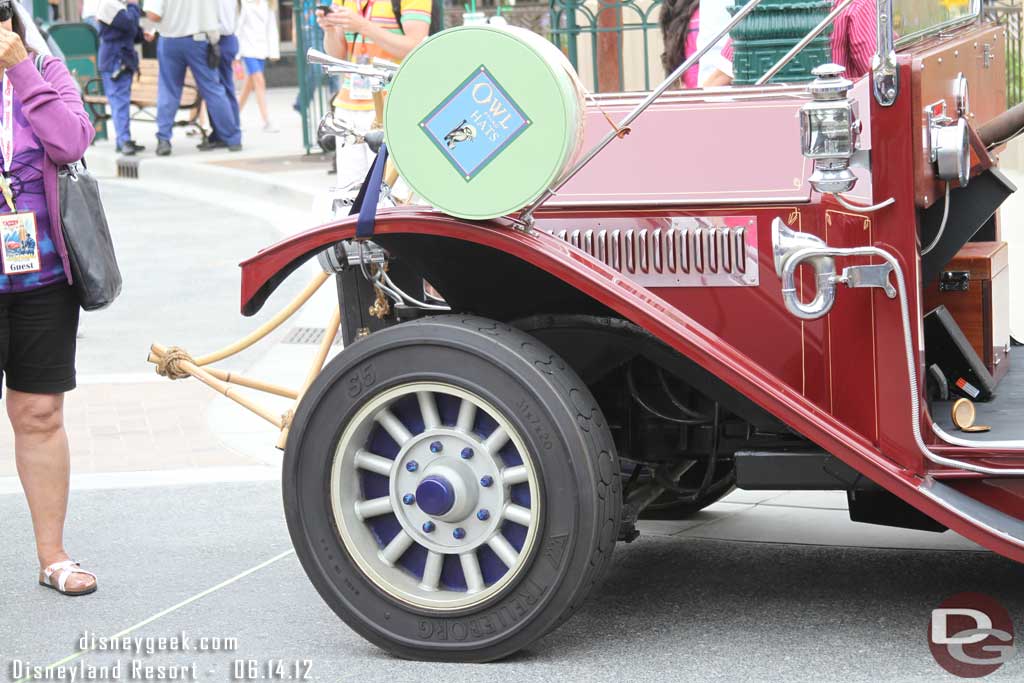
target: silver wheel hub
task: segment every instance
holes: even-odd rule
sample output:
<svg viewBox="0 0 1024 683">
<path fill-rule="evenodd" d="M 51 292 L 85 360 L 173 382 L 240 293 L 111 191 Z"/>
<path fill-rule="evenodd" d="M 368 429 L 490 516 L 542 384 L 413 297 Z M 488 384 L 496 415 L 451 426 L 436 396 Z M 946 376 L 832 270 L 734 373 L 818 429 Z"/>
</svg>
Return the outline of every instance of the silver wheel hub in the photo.
<svg viewBox="0 0 1024 683">
<path fill-rule="evenodd" d="M 441 553 L 462 552 L 480 547 L 494 533 L 502 518 L 500 513 L 509 501 L 505 487 L 493 485 L 484 488 L 479 481 L 486 476 L 496 479 L 504 467 L 495 454 L 486 452 L 482 443 L 450 430 L 432 430 L 397 459 L 395 476 L 391 478 L 391 497 L 401 503 L 397 516 L 404 529 L 421 545 Z M 473 457 L 464 460 L 460 454 L 464 448 L 473 448 Z M 430 451 L 430 444 L 442 443 L 442 449 L 437 453 Z M 404 497 L 411 493 L 416 501 L 411 504 L 404 503 Z M 433 522 L 434 530 L 425 533 L 423 524 Z M 406 469 L 409 462 L 418 463 L 415 472 Z M 460 539 L 455 538 L 456 529 L 462 529 L 466 534 Z M 480 520 L 477 515 L 480 510 L 487 510 L 486 519 Z"/>
<path fill-rule="evenodd" d="M 489 599 L 505 588 L 522 569 L 536 541 L 541 505 L 537 473 L 520 435 L 492 405 L 480 397 L 453 386 L 434 383 L 414 383 L 387 390 L 363 406 L 344 428 L 331 469 L 331 503 L 340 538 L 363 573 L 391 596 L 415 606 L 442 610 L 463 608 Z"/>
</svg>

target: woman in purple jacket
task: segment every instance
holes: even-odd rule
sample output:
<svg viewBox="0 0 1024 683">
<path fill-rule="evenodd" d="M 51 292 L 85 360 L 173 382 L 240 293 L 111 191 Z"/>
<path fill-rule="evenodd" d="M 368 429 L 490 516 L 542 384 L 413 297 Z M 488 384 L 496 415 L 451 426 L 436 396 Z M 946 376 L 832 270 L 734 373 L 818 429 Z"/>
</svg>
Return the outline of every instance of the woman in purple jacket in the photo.
<svg viewBox="0 0 1024 683">
<path fill-rule="evenodd" d="M 70 268 L 60 225 L 58 167 L 81 160 L 95 134 L 72 78 L 61 60 L 46 58 L 40 72 L 24 44 L 24 23 L 11 0 L 0 0 L 0 73 L 2 80 L 0 103 L 0 279 L 0 376 L 6 374 L 8 416 L 14 429 L 16 466 L 30 507 L 40 565 L 39 583 L 65 594 L 80 595 L 96 590 L 96 577 L 71 560 L 62 545 L 69 486 L 69 448 L 63 420 L 63 394 L 75 387 L 75 358 L 79 305 L 71 284 Z"/>
</svg>

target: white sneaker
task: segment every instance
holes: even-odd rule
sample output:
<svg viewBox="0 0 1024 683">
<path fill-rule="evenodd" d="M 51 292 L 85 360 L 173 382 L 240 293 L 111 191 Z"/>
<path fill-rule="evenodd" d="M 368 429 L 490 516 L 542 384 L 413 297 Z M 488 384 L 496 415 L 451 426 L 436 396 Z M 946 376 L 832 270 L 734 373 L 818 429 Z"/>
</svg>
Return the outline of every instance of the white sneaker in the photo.
<svg viewBox="0 0 1024 683">
<path fill-rule="evenodd" d="M 273 122 L 267 121 L 263 126 L 263 131 L 267 133 L 277 133 L 281 131 Z"/>
</svg>

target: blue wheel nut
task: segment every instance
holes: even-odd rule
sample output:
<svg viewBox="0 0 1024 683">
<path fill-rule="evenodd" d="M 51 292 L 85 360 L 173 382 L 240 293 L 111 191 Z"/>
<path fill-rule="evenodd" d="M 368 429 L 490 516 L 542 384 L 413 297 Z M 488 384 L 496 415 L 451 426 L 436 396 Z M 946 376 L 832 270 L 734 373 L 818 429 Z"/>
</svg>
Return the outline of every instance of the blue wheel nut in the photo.
<svg viewBox="0 0 1024 683">
<path fill-rule="evenodd" d="M 409 461 L 406 465 L 407 471 L 412 472 L 417 471 L 418 467 L 418 463 L 415 461 Z"/>
<path fill-rule="evenodd" d="M 410 493 L 406 493 L 402 499 L 404 504 L 408 505 L 412 505 L 415 501 L 415 496 Z"/>
<path fill-rule="evenodd" d="M 482 521 L 485 521 L 490 517 L 488 509 L 482 509 L 477 512 L 477 518 Z"/>
<path fill-rule="evenodd" d="M 422 530 L 426 533 L 432 533 L 435 529 L 435 524 L 431 521 L 425 521 L 422 526 Z"/>
<path fill-rule="evenodd" d="M 466 531 L 460 527 L 453 530 L 453 537 L 458 540 L 463 539 L 466 535 Z"/>
<path fill-rule="evenodd" d="M 486 475 L 480 478 L 480 482 L 481 486 L 486 488 L 491 486 L 493 483 L 493 479 L 490 475 Z"/>
<path fill-rule="evenodd" d="M 430 444 L 429 448 L 432 453 L 440 453 L 443 449 L 443 444 L 439 441 L 435 441 Z"/>
<path fill-rule="evenodd" d="M 469 459 L 473 457 L 474 453 L 473 449 L 469 447 L 464 447 L 460 454 L 463 459 Z"/>
</svg>

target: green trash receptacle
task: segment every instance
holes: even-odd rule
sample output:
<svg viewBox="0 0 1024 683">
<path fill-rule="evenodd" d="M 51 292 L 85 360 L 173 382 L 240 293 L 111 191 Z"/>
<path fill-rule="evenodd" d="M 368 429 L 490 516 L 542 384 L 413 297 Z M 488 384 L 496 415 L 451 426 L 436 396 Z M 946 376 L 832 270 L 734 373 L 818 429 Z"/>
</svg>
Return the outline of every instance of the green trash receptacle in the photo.
<svg viewBox="0 0 1024 683">
<path fill-rule="evenodd" d="M 733 65 L 736 84 L 753 84 L 810 31 L 826 17 L 832 8 L 832 0 L 763 0 L 759 6 L 731 32 L 734 49 Z M 833 28 L 829 27 L 801 50 L 785 68 L 773 78 L 772 82 L 797 82 L 813 80 L 811 69 L 832 61 L 830 41 Z M 735 15 L 744 5 L 746 0 L 741 0 L 728 10 Z"/>
</svg>

